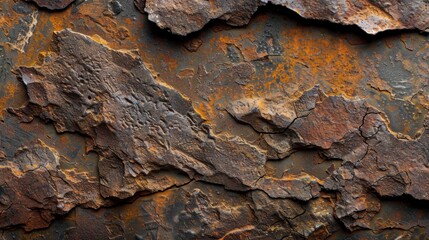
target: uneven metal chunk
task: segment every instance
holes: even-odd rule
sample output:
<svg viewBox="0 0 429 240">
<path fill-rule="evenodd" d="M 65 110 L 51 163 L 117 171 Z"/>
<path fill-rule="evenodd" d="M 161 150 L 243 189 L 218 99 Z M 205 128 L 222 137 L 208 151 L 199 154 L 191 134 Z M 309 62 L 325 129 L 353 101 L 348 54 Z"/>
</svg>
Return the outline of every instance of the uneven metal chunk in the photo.
<svg viewBox="0 0 429 240">
<path fill-rule="evenodd" d="M 423 31 L 429 31 L 429 2 L 422 0 L 410 0 L 405 3 L 401 0 L 348 0 L 342 1 L 330 0 L 326 1 L 322 0 L 261 0 L 265 2 L 270 2 L 274 4 L 284 6 L 296 12 L 303 17 L 311 19 L 327 20 L 336 23 L 340 23 L 346 25 L 356 25 L 369 34 L 375 34 L 382 31 L 396 29 L 419 29 Z"/>
<path fill-rule="evenodd" d="M 156 192 L 177 185 L 183 184 L 183 180 L 167 179 L 159 172 L 167 169 L 186 175 L 189 179 L 200 178 L 222 184 L 231 189 L 244 190 L 251 188 L 264 172 L 265 156 L 257 149 L 238 139 L 230 139 L 226 141 L 220 137 L 212 136 L 203 124 L 202 120 L 194 111 L 190 102 L 170 87 L 154 80 L 137 55 L 132 52 L 112 50 L 81 34 L 66 30 L 55 33 L 55 40 L 52 47 L 56 51 L 50 53 L 43 65 L 39 67 L 21 68 L 21 77 L 28 90 L 29 103 L 26 107 L 14 112 L 29 121 L 35 116 L 54 122 L 57 132 L 79 132 L 93 139 L 92 148 L 102 156 L 99 165 L 101 181 L 101 194 L 105 197 L 115 197 L 124 198 L 133 196 L 136 191 Z"/>
<path fill-rule="evenodd" d="M 25 1 L 30 1 L 35 3 L 40 7 L 46 8 L 52 10 L 60 10 L 65 8 L 75 1 L 76 0 L 27 0 Z"/>
<path fill-rule="evenodd" d="M 425 131 L 419 139 L 410 141 L 399 139 L 395 137 L 389 132 L 383 119 L 377 111 L 369 111 L 364 118 L 362 124 L 356 132 L 349 135 L 325 153 L 330 158 L 338 157 L 344 160 L 343 164 L 325 183 L 324 188 L 331 190 L 339 190 L 341 197 L 336 208 L 336 214 L 349 229 L 368 228 L 370 219 L 379 211 L 380 205 L 379 197 L 391 197 L 407 195 L 419 200 L 429 200 L 427 180 L 429 176 L 429 128 Z"/>
<path fill-rule="evenodd" d="M 362 0 L 354 1 L 350 0 L 342 1 L 328 0 L 330 1 L 298 0 L 259 0 L 223 1 L 219 0 L 211 1 L 192 0 L 190 1 L 183 0 L 179 1 L 173 0 L 147 0 L 145 10 L 149 15 L 149 19 L 154 22 L 162 29 L 168 29 L 176 34 L 185 35 L 199 30 L 211 20 L 216 19 L 226 20 L 227 23 L 233 26 L 241 26 L 247 24 L 259 6 L 269 3 L 285 7 L 294 11 L 305 18 L 314 19 L 325 20 L 346 25 L 356 25 L 369 34 L 375 34 L 386 30 L 397 29 L 419 29 L 423 31 L 428 31 L 429 27 L 429 2 L 421 0 L 414 0 L 404 3 L 399 0 L 388 0 L 384 1 Z"/>
<path fill-rule="evenodd" d="M 319 149 L 327 159 L 339 159 L 343 161 L 341 167 L 335 170 L 328 178 L 324 179 L 322 189 L 338 191 L 341 197 L 337 200 L 335 215 L 351 230 L 362 228 L 369 228 L 369 222 L 380 209 L 380 203 L 379 196 L 386 197 L 409 195 L 419 200 L 429 200 L 427 179 L 429 178 L 429 129 L 427 128 L 420 138 L 413 140 L 399 139 L 392 134 L 380 112 L 368 106 L 362 101 L 351 101 L 341 97 L 326 97 L 321 92 L 319 97 L 310 98 L 309 106 L 311 111 L 305 116 L 299 117 L 299 109 L 284 107 L 294 105 L 294 101 L 283 97 L 274 102 L 263 98 L 264 104 L 243 105 L 244 101 L 254 103 L 255 100 L 240 100 L 233 103 L 230 112 L 236 119 L 252 125 L 255 130 L 266 128 L 273 129 L 282 129 L 279 133 L 260 132 L 264 135 L 276 135 L 276 139 L 260 146 L 283 156 L 304 149 Z M 288 180 L 292 181 L 291 188 L 285 192 L 301 191 L 306 188 L 294 182 L 299 176 L 294 176 Z M 286 114 L 293 117 L 289 118 L 286 125 L 281 121 L 271 121 Z M 274 193 L 267 191 L 272 197 L 285 197 L 277 187 Z M 295 101 L 302 104 L 308 93 L 315 92 L 315 88 L 305 93 L 303 98 Z M 263 179 L 264 185 L 269 186 L 268 179 Z M 317 100 L 313 108 L 311 103 Z M 274 153 L 270 158 L 276 158 Z M 282 186 L 288 186 L 286 181 Z"/>
<path fill-rule="evenodd" d="M 229 25 L 236 26 L 241 26 L 245 25 L 249 22 L 251 17 L 262 3 L 256 0 L 245 0 L 229 1 L 217 0 L 213 1 L 197 0 L 178 0 L 146 0 L 145 10 L 149 15 L 149 19 L 157 24 L 160 28 L 169 30 L 173 33 L 180 35 L 185 35 L 202 29 L 211 19 L 221 19 L 226 21 Z"/>
<path fill-rule="evenodd" d="M 3 158 L 0 162 L 0 228 L 23 225 L 26 230 L 30 230 L 47 227 L 56 215 L 66 213 L 77 205 L 95 208 L 108 201 L 101 198 L 98 191 L 99 185 L 98 180 L 89 176 L 85 173 L 81 173 L 71 170 L 63 171 L 59 168 L 61 156 L 54 150 L 46 146 L 43 142 L 39 142 L 30 147 L 24 147 L 18 150 L 14 158 L 10 159 Z"/>
<path fill-rule="evenodd" d="M 117 0 L 77 0 L 73 6 L 59 12 L 47 11 L 25 1 L 5 0 L 0 3 L 0 152 L 0 239 L 224 239 L 428 239 L 429 123 L 429 47 L 428 36 L 417 31 L 397 31 L 371 36 L 352 28 L 306 20 L 285 9 L 296 7 L 304 17 L 372 27 L 400 26 L 367 22 L 378 18 L 378 9 L 387 8 L 393 24 L 399 16 L 392 13 L 413 6 L 391 1 L 273 1 L 259 11 L 249 26 L 237 29 L 217 21 L 199 33 L 182 38 L 162 31 L 136 10 L 144 12 L 146 0 L 125 1 Z M 221 18 L 229 24 L 246 25 L 254 11 L 265 3 L 245 1 L 238 8 L 235 1 L 149 1 L 152 7 L 163 8 L 171 24 L 186 24 L 177 31 L 195 31 L 212 19 Z M 425 1 L 421 1 L 422 8 L 411 10 L 407 17 L 416 19 L 409 27 L 422 23 Z M 365 8 L 374 11 L 374 15 L 364 15 Z M 386 2 L 395 3 L 389 10 Z M 153 5 L 162 2 L 175 5 Z M 200 9 L 189 15 L 194 7 Z"/>
</svg>

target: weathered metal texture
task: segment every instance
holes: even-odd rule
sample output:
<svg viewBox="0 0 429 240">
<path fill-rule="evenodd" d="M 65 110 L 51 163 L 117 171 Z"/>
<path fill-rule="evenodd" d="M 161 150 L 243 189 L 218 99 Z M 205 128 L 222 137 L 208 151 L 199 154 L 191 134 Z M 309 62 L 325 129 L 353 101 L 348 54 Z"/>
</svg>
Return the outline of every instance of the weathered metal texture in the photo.
<svg viewBox="0 0 429 240">
<path fill-rule="evenodd" d="M 163 5 L 170 19 L 167 23 L 181 25 L 180 31 L 192 32 L 201 28 L 211 19 L 220 18 L 227 22 L 214 22 L 201 31 L 183 38 L 167 33 L 150 22 L 153 18 L 137 11 L 155 7 L 154 1 L 78 1 L 61 12 L 51 12 L 22 1 L 7 0 L 0 3 L 0 215 L 0 239 L 320 239 L 428 239 L 429 115 L 429 40 L 427 35 L 411 31 L 393 32 L 369 37 L 356 28 L 302 19 L 291 11 L 270 6 L 261 8 L 248 23 L 250 17 L 260 4 L 220 4 L 225 8 L 214 8 L 218 2 L 188 1 L 193 6 L 203 6 L 188 19 L 189 12 Z M 427 9 L 403 10 L 417 4 L 428 4 L 423 1 L 384 9 L 398 20 L 406 10 L 414 25 L 400 19 L 402 25 L 369 24 L 373 29 L 390 28 L 421 28 Z M 300 15 L 350 24 L 358 18 L 341 18 L 357 12 L 319 12 L 315 16 L 307 7 Z M 371 6 L 387 7 L 384 3 L 375 3 Z M 227 24 L 242 25 L 246 27 L 232 28 Z M 363 24 L 368 15 L 360 15 Z M 187 5 L 176 5 L 188 10 Z M 307 5 L 321 8 L 325 5 Z"/>
<path fill-rule="evenodd" d="M 405 2 L 398 0 L 385 0 L 381 1 L 367 0 L 328 1 L 324 0 L 252 0 L 230 1 L 215 0 L 211 1 L 187 0 L 147 0 L 145 10 L 149 15 L 149 19 L 157 24 L 160 28 L 167 29 L 176 34 L 182 35 L 186 35 L 201 29 L 211 20 L 216 19 L 226 20 L 229 25 L 236 26 L 242 26 L 248 23 L 251 17 L 259 7 L 267 3 L 271 3 L 276 5 L 285 7 L 292 10 L 305 18 L 325 20 L 346 25 L 356 25 L 366 32 L 371 34 L 375 34 L 382 31 L 394 29 L 419 29 L 423 31 L 429 31 L 429 2 L 422 0 L 413 0 Z"/>
<path fill-rule="evenodd" d="M 36 3 L 38 6 L 52 10 L 60 10 L 65 8 L 75 1 L 76 0 L 26 0 Z"/>
</svg>

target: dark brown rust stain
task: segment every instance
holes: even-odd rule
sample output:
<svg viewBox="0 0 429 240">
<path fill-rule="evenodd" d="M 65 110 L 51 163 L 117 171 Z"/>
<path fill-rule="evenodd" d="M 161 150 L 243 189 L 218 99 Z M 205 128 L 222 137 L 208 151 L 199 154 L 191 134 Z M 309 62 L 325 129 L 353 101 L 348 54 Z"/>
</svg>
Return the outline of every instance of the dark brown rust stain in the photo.
<svg viewBox="0 0 429 240">
<path fill-rule="evenodd" d="M 28 1 L 33 2 L 37 4 L 39 7 L 46 8 L 52 10 L 60 10 L 65 8 L 75 1 L 76 0 L 25 0 Z"/>
</svg>

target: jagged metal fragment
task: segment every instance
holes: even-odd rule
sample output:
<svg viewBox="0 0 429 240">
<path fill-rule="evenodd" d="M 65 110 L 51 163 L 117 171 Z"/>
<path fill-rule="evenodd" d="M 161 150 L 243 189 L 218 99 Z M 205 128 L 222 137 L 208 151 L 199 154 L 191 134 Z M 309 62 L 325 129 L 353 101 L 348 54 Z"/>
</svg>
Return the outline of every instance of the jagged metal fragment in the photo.
<svg viewBox="0 0 429 240">
<path fill-rule="evenodd" d="M 167 29 L 176 34 L 181 35 L 185 35 L 200 30 L 212 19 L 221 19 L 234 26 L 242 26 L 248 23 L 252 15 L 255 13 L 259 6 L 269 3 L 285 7 L 292 10 L 305 18 L 314 19 L 325 20 L 346 25 L 356 25 L 369 34 L 375 34 L 386 30 L 399 29 L 419 29 L 423 31 L 427 31 L 429 27 L 429 2 L 421 0 L 414 0 L 405 2 L 398 0 L 385 0 L 381 1 L 367 0 L 362 0 L 354 1 L 350 0 L 340 1 L 330 0 L 326 1 L 300 0 L 264 0 L 258 1 L 252 0 L 230 1 L 223 1 L 219 0 L 209 1 L 192 0 L 190 1 L 182 0 L 178 1 L 174 0 L 147 0 L 145 10 L 149 15 L 149 19 L 157 24 L 160 28 Z"/>
<path fill-rule="evenodd" d="M 331 196 L 327 195 L 321 198 L 311 200 L 304 206 L 301 202 L 288 199 L 273 199 L 261 191 L 255 191 L 246 193 L 227 191 L 221 186 L 198 182 L 191 182 L 179 188 L 174 188 L 147 196 L 140 197 L 131 203 L 112 208 L 103 208 L 97 211 L 82 208 L 78 208 L 66 219 L 61 219 L 53 223 L 51 228 L 44 230 L 34 231 L 33 235 L 8 232 L 3 235 L 7 240 L 14 235 L 20 239 L 28 239 L 38 235 L 49 236 L 53 238 L 78 239 L 86 238 L 97 239 L 112 239 L 116 238 L 135 239 L 225 239 L 259 238 L 264 239 L 319 239 L 330 234 L 340 227 L 333 217 L 333 209 L 330 203 Z"/>
<path fill-rule="evenodd" d="M 48 147 L 40 141 L 30 147 L 24 147 L 18 150 L 13 159 L 6 159 L 5 154 L 0 154 L 0 228 L 22 225 L 26 230 L 30 230 L 47 227 L 56 215 L 66 213 L 78 205 L 95 208 L 106 202 L 99 194 L 99 184 L 97 179 L 85 173 L 80 173 L 73 170 L 64 171 L 60 169 L 60 160 L 61 156 L 55 150 Z"/>
<path fill-rule="evenodd" d="M 309 113 L 301 117 L 297 117 L 302 108 L 284 108 L 293 105 L 317 93 L 315 88 L 303 94 L 297 101 L 284 98 L 274 100 L 266 98 L 261 100 L 265 104 L 254 104 L 256 100 L 243 99 L 232 103 L 229 112 L 238 120 L 251 125 L 255 129 L 283 129 L 278 133 L 260 132 L 265 135 L 277 135 L 275 140 L 261 145 L 261 147 L 285 156 L 301 149 L 318 149 L 328 159 L 339 159 L 343 161 L 341 166 L 332 173 L 328 178 L 324 179 L 322 189 L 339 191 L 340 197 L 336 203 L 335 215 L 351 230 L 370 227 L 370 221 L 380 209 L 380 203 L 379 196 L 388 197 L 409 195 L 418 200 L 429 200 L 427 180 L 429 176 L 429 129 L 427 128 L 418 139 L 400 139 L 389 130 L 382 113 L 359 100 L 348 100 L 342 97 L 328 97 L 319 91 L 319 96 L 310 98 Z M 296 191 L 304 188 L 295 182 L 291 191 Z M 272 121 L 276 118 L 288 120 Z M 250 107 L 242 102 L 251 103 Z M 272 154 L 270 158 L 275 158 L 276 154 Z M 282 194 L 277 188 L 276 194 Z M 299 179 L 297 175 L 291 179 Z M 266 178 L 260 181 L 267 181 Z"/>
<path fill-rule="evenodd" d="M 364 116 L 362 124 L 355 132 L 350 134 L 326 152 L 327 156 L 333 158 L 339 157 L 344 160 L 343 165 L 333 173 L 331 177 L 325 182 L 326 189 L 339 191 L 342 199 L 337 203 L 336 214 L 349 229 L 369 228 L 369 220 L 379 211 L 380 205 L 379 196 L 386 197 L 410 196 L 418 200 L 429 200 L 428 188 L 429 168 L 429 131 L 427 127 L 421 137 L 415 140 L 406 140 L 395 138 L 388 129 L 380 113 L 376 111 L 370 111 Z"/>
<path fill-rule="evenodd" d="M 427 31 L 429 27 L 429 2 L 422 0 L 411 0 L 406 2 L 399 0 L 346 0 L 342 1 L 330 0 L 326 1 L 322 0 L 261 0 L 265 2 L 270 2 L 276 5 L 284 6 L 296 12 L 303 17 L 311 19 L 327 20 L 336 23 L 340 23 L 346 25 L 356 25 L 369 34 L 375 34 L 386 30 L 399 29 L 419 29 L 423 31 Z"/>
<path fill-rule="evenodd" d="M 165 189 L 182 181 L 163 177 L 162 171 L 167 169 L 185 175 L 189 178 L 203 178 L 221 184 L 232 189 L 244 190 L 253 187 L 258 179 L 263 176 L 264 170 L 265 156 L 257 149 L 237 138 L 226 140 L 220 137 L 211 136 L 200 117 L 194 111 L 190 102 L 173 89 L 163 83 L 155 81 L 135 52 L 112 50 L 81 34 L 65 30 L 55 34 L 53 48 L 56 52 L 51 52 L 42 66 L 36 67 L 24 67 L 20 70 L 22 80 L 27 87 L 29 98 L 29 105 L 15 112 L 30 121 L 34 115 L 54 122 L 57 132 L 79 132 L 88 136 L 93 140 L 92 148 L 102 156 L 99 165 L 101 181 L 101 194 L 105 197 L 115 197 L 124 198 L 133 196 L 136 191 L 146 191 L 153 192 Z"/>
<path fill-rule="evenodd" d="M 39 7 L 46 8 L 52 10 L 60 10 L 65 8 L 75 1 L 76 0 L 25 0 L 28 1 L 33 2 L 37 4 Z"/>
<path fill-rule="evenodd" d="M 247 24 L 254 13 L 262 3 L 258 1 L 252 0 L 223 1 L 221 0 L 209 1 L 193 0 L 189 1 L 185 0 L 181 0 L 177 1 L 173 0 L 146 0 L 145 10 L 148 14 L 149 20 L 155 22 L 160 28 L 169 30 L 173 33 L 180 35 L 185 35 L 202 29 L 211 19 L 220 19 L 224 20 L 229 24 L 233 26 L 242 26 Z"/>
</svg>

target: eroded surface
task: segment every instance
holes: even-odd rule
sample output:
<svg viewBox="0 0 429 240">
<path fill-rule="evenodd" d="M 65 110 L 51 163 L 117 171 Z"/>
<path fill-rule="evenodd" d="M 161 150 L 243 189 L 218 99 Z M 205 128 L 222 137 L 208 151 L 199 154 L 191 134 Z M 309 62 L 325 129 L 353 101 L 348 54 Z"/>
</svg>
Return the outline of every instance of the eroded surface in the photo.
<svg viewBox="0 0 429 240">
<path fill-rule="evenodd" d="M 426 32 L 429 27 L 429 19 L 427 15 L 429 12 L 429 3 L 426 1 L 415 0 L 405 3 L 399 0 L 381 1 L 366 0 L 352 1 L 340 1 L 284 0 L 260 0 L 223 1 L 219 0 L 211 1 L 201 1 L 197 0 L 187 1 L 164 0 L 160 1 L 154 0 L 146 0 L 145 10 L 149 15 L 149 19 L 154 22 L 161 28 L 166 28 L 175 34 L 184 35 L 194 32 L 203 28 L 210 20 L 217 19 L 225 20 L 229 25 L 236 26 L 242 26 L 248 23 L 251 17 L 259 7 L 267 3 L 285 7 L 293 11 L 306 18 L 325 20 L 346 25 L 356 25 L 366 32 L 372 34 L 391 29 L 412 29 L 416 28 Z"/>
<path fill-rule="evenodd" d="M 5 1 L 0 4 L 0 40 L 0 160 L 0 239 L 83 239 L 324 239 L 427 239 L 427 193 L 429 149 L 428 110 L 428 36 L 412 32 L 401 32 L 371 37 L 346 28 L 304 20 L 287 11 L 254 5 L 228 3 L 226 8 L 212 8 L 223 3 L 190 2 L 206 13 L 182 11 L 181 21 L 170 21 L 184 26 L 179 31 L 196 31 L 211 19 L 220 18 L 233 25 L 247 24 L 252 12 L 261 9 L 246 28 L 233 28 L 215 22 L 201 32 L 182 39 L 162 32 L 146 21 L 147 16 L 137 12 L 152 3 L 143 1 L 130 2 L 96 0 L 89 2 L 78 1 L 61 12 L 48 11 L 23 2 Z M 322 11 L 324 19 L 334 18 L 345 24 L 342 13 L 331 15 Z M 164 4 L 164 10 L 172 14 L 170 6 Z"/>
<path fill-rule="evenodd" d="M 38 6 L 52 10 L 60 10 L 65 8 L 75 1 L 76 0 L 26 0 L 36 3 Z"/>
</svg>

